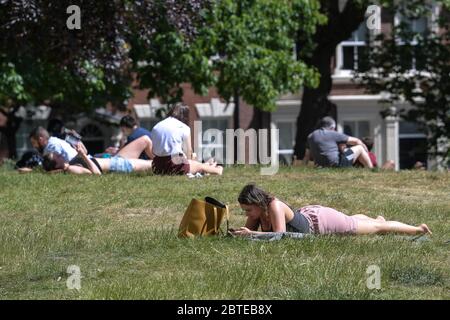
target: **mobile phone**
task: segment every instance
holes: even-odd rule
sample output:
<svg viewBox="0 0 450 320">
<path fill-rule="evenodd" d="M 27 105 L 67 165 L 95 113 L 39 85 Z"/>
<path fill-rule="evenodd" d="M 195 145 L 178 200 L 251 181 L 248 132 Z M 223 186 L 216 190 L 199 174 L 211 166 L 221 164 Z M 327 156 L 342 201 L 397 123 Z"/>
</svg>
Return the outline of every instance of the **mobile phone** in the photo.
<svg viewBox="0 0 450 320">
<path fill-rule="evenodd" d="M 66 136 L 65 141 L 67 142 L 74 147 L 81 141 L 81 136 L 73 130 L 71 130 L 65 129 Z"/>
</svg>

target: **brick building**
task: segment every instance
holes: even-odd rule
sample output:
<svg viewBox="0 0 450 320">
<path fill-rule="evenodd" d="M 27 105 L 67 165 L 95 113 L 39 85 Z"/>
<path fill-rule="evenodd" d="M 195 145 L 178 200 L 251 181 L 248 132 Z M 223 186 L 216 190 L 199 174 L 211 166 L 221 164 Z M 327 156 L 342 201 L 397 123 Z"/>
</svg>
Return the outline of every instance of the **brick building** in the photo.
<svg viewBox="0 0 450 320">
<path fill-rule="evenodd" d="M 425 135 L 418 130 L 415 124 L 402 121 L 397 115 L 396 109 L 409 108 L 408 104 L 387 106 L 392 115 L 382 118 L 381 111 L 387 108 L 380 103 L 381 96 L 367 94 L 353 82 L 352 72 L 357 66 L 359 55 L 364 49 L 368 32 L 366 23 L 362 23 L 358 30 L 353 33 L 351 38 L 341 43 L 337 48 L 333 64 L 334 71 L 333 80 L 333 89 L 329 99 L 337 105 L 338 119 L 338 130 L 353 136 L 360 137 L 370 136 L 374 138 L 374 151 L 380 163 L 389 160 L 394 160 L 398 169 L 407 169 L 412 167 L 416 161 L 427 163 L 429 167 L 433 167 L 433 161 L 428 160 Z M 277 110 L 271 113 L 261 112 L 241 101 L 239 111 L 239 127 L 244 129 L 255 128 L 278 128 L 280 137 L 279 146 L 279 156 L 281 161 L 285 163 L 291 162 L 296 131 L 296 120 L 301 108 L 301 91 L 281 97 L 277 100 Z M 195 120 L 201 120 L 203 129 L 216 128 L 222 130 L 234 128 L 234 103 L 225 104 L 212 88 L 206 96 L 196 96 L 186 83 L 183 103 L 191 108 L 190 124 L 192 128 Z M 96 153 L 109 145 L 116 144 L 120 137 L 120 131 L 117 126 L 118 120 L 123 114 L 110 108 L 97 110 L 96 117 L 82 115 L 69 124 L 84 136 L 91 153 Z M 161 106 L 158 99 L 148 99 L 146 90 L 135 90 L 133 98 L 128 101 L 128 109 L 136 114 L 141 126 L 151 129 L 158 120 L 156 112 Z M 27 133 L 34 125 L 40 124 L 45 125 L 49 115 L 43 109 L 25 121 L 17 136 L 19 155 L 29 148 Z M 429 16 L 411 22 L 411 27 L 414 31 L 423 32 L 434 27 L 433 22 L 439 14 L 439 7 L 435 6 Z M 398 24 L 403 19 L 399 14 L 389 15 L 383 12 L 380 18 L 381 32 L 389 32 L 393 24 Z M 213 143 L 206 141 L 196 141 L 203 145 Z"/>
</svg>

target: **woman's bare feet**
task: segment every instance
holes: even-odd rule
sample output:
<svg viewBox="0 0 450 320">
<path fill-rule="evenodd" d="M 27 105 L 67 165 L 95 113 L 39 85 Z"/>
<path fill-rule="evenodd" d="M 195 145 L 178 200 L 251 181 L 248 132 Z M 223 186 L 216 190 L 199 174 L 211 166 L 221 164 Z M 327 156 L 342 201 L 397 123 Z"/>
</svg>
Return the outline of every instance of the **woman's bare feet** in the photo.
<svg viewBox="0 0 450 320">
<path fill-rule="evenodd" d="M 428 234 L 432 235 L 432 233 L 428 226 L 426 224 L 422 224 L 418 227 L 420 228 L 422 233 L 424 234 Z"/>
<path fill-rule="evenodd" d="M 377 220 L 385 222 L 387 220 L 382 216 L 377 216 L 376 220 Z"/>
</svg>

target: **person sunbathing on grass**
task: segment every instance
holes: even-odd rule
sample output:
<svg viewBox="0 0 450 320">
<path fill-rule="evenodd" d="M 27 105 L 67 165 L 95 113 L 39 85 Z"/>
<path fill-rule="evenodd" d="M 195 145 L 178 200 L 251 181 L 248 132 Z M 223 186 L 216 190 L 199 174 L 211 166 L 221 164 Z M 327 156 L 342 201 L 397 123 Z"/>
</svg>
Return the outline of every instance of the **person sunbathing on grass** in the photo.
<svg viewBox="0 0 450 320">
<path fill-rule="evenodd" d="M 100 175 L 107 172 L 111 172 L 126 173 L 151 171 L 152 167 L 152 160 L 145 160 L 139 159 L 142 152 L 145 152 L 150 159 L 153 159 L 152 146 L 152 140 L 147 136 L 142 136 L 124 147 L 114 156 L 110 158 L 95 158 L 88 155 L 85 146 L 80 142 L 75 147 L 78 153 L 76 157 L 69 162 L 66 162 L 63 157 L 55 153 L 49 153 L 44 155 L 43 166 L 44 170 L 51 172 L 66 172 L 74 174 L 93 174 Z"/>
<path fill-rule="evenodd" d="M 183 175 L 190 174 L 194 175 L 198 173 L 204 174 L 223 175 L 223 167 L 218 165 L 214 159 L 211 159 L 205 163 L 200 162 L 195 159 L 191 144 L 191 130 L 189 126 L 189 115 L 190 111 L 189 107 L 178 104 L 174 106 L 169 110 L 167 118 L 159 122 L 153 127 L 151 135 L 153 143 L 153 152 L 155 156 L 153 163 L 153 172 L 158 175 Z"/>
<path fill-rule="evenodd" d="M 334 209 L 316 205 L 305 206 L 297 210 L 293 210 L 283 202 L 252 184 L 249 184 L 243 188 L 238 198 L 238 201 L 241 207 L 246 213 L 247 219 L 245 226 L 234 230 L 232 234 L 240 236 L 248 236 L 252 234 L 260 234 L 264 232 L 292 232 L 316 234 L 338 234 L 361 235 L 395 233 L 400 233 L 413 235 L 427 233 L 432 234 L 426 223 L 416 227 L 395 221 L 386 221 L 385 217 L 379 216 L 376 219 L 360 214 L 349 216 Z M 262 232 L 257 231 L 260 226 Z"/>
</svg>

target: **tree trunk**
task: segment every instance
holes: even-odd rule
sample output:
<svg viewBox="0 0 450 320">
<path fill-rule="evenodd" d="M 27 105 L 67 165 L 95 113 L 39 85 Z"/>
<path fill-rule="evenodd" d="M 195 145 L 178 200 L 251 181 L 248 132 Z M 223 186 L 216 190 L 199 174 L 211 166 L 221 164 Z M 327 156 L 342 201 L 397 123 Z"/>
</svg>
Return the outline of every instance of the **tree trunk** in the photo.
<svg viewBox="0 0 450 320">
<path fill-rule="evenodd" d="M 236 90 L 234 97 L 234 102 L 235 106 L 233 116 L 233 122 L 234 130 L 236 130 L 240 128 L 240 97 L 238 91 Z M 234 144 L 233 142 L 234 148 L 234 163 L 237 163 L 238 157 L 238 141 L 237 137 L 234 137 Z"/>
<path fill-rule="evenodd" d="M 267 146 L 268 150 L 271 150 L 271 130 L 270 132 L 271 124 L 271 117 L 272 113 L 270 112 L 264 111 L 258 108 L 254 107 L 253 110 L 253 116 L 250 124 L 248 129 L 255 129 L 258 136 L 258 140 L 256 144 L 256 150 L 258 157 L 259 164 L 261 163 L 260 152 L 260 143 L 261 143 L 259 135 L 259 130 L 264 129 L 268 129 L 268 141 L 267 139 L 268 144 Z M 246 151 L 248 151 L 251 146 L 246 141 Z"/>
<path fill-rule="evenodd" d="M 233 116 L 233 125 L 235 130 L 239 129 L 240 127 L 240 97 L 236 90 L 236 92 L 234 96 L 234 104 L 235 106 Z"/>
<path fill-rule="evenodd" d="M 14 108 L 12 108 L 12 109 L 8 114 L 8 118 L 6 127 L 0 129 L 0 130 L 5 136 L 7 144 L 8 150 L 8 157 L 12 159 L 16 159 L 17 157 L 16 144 L 16 134 L 20 126 L 22 119 L 15 116 L 15 112 L 17 111 L 18 107 Z"/>
<path fill-rule="evenodd" d="M 359 26 L 364 20 L 366 10 L 366 6 L 370 4 L 370 1 L 346 1 L 343 9 L 339 4 L 339 0 L 321 0 L 321 12 L 325 14 L 328 18 L 328 24 L 318 27 L 314 42 L 317 46 L 309 59 L 304 59 L 308 65 L 316 67 L 321 76 L 319 87 L 315 89 L 305 88 L 303 93 L 301 110 L 297 119 L 297 126 L 296 141 L 294 149 L 294 155 L 298 159 L 303 159 L 305 153 L 305 149 L 307 137 L 315 128 L 319 119 L 328 115 L 337 120 L 337 106 L 329 101 L 328 96 L 332 88 L 332 72 L 331 62 L 336 50 L 337 45 L 350 37 L 353 31 L 357 30 Z M 303 44 L 300 37 L 297 44 L 300 52 Z"/>
<path fill-rule="evenodd" d="M 254 109 L 253 107 L 253 114 L 252 119 L 250 123 L 249 128 L 255 129 L 257 131 L 261 129 L 270 129 L 271 121 L 271 112 L 264 111 L 260 109 L 255 107 Z"/>
<path fill-rule="evenodd" d="M 331 66 L 331 60 L 334 54 L 334 50 L 325 50 L 322 48 L 318 47 L 315 51 L 309 65 L 316 67 L 321 76 L 319 87 L 314 89 L 305 87 L 304 90 L 302 100 L 301 109 L 297 119 L 296 141 L 294 149 L 294 155 L 298 159 L 304 159 L 307 137 L 316 127 L 320 119 L 325 116 L 330 116 L 337 120 L 337 106 L 327 99 L 332 89 Z"/>
</svg>

